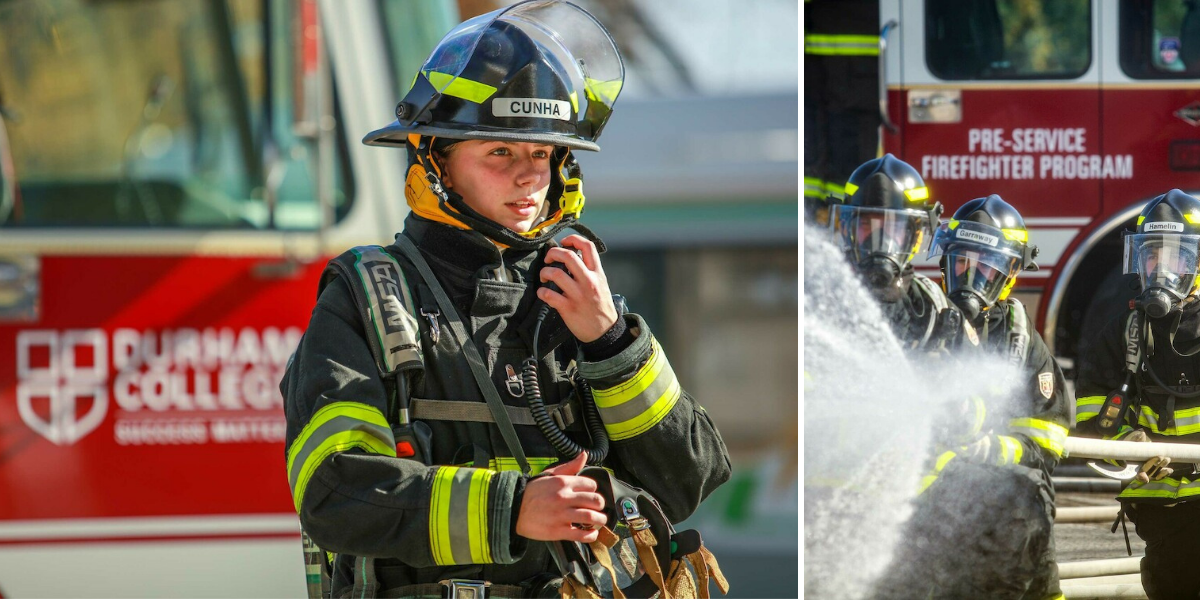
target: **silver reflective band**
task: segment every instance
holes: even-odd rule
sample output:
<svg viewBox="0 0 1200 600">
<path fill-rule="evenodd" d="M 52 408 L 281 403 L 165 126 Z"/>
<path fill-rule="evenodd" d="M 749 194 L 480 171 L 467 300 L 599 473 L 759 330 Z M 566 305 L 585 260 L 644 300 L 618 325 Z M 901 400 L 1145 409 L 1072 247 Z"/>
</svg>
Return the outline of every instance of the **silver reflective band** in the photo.
<svg viewBox="0 0 1200 600">
<path fill-rule="evenodd" d="M 572 120 L 571 102 L 551 99 L 529 98 L 494 98 L 492 102 L 493 116 L 501 117 L 547 118 L 568 121 Z"/>
</svg>

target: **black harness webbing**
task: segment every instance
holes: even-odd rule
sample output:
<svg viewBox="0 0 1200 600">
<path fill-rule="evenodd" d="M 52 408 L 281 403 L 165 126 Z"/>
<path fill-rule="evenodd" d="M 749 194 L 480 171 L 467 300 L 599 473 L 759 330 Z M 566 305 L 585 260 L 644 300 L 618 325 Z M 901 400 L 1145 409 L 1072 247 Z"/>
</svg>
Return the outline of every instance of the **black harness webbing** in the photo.
<svg viewBox="0 0 1200 600">
<path fill-rule="evenodd" d="M 396 245 L 417 269 L 425 283 L 432 291 L 444 317 L 449 321 L 450 328 L 463 351 L 472 373 L 496 421 L 499 430 L 510 453 L 517 462 L 523 474 L 530 475 L 531 469 L 525 456 L 514 426 L 499 394 L 487 371 L 487 367 L 476 346 L 467 332 L 454 306 L 434 275 L 428 264 L 410 239 L 402 233 L 396 237 Z"/>
</svg>

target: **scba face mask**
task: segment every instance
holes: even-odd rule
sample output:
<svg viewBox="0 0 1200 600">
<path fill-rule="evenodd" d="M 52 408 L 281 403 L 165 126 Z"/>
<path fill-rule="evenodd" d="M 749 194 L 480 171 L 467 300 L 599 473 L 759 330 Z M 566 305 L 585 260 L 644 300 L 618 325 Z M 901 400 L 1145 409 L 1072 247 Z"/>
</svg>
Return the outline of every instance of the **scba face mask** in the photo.
<svg viewBox="0 0 1200 600">
<path fill-rule="evenodd" d="M 900 299 L 912 274 L 907 268 L 928 239 L 930 216 L 927 211 L 912 209 L 888 209 L 842 205 L 833 210 L 831 226 L 840 238 L 842 245 L 873 292 L 889 303 Z"/>
<path fill-rule="evenodd" d="M 1125 255 L 1123 272 L 1127 274 L 1137 273 L 1142 290 L 1134 303 L 1144 311 L 1148 317 L 1156 319 L 1164 317 L 1179 309 L 1180 303 L 1196 288 L 1197 274 L 1200 269 L 1196 258 L 1200 255 L 1200 235 L 1190 235 L 1154 233 L 1129 235 L 1125 237 Z"/>
</svg>

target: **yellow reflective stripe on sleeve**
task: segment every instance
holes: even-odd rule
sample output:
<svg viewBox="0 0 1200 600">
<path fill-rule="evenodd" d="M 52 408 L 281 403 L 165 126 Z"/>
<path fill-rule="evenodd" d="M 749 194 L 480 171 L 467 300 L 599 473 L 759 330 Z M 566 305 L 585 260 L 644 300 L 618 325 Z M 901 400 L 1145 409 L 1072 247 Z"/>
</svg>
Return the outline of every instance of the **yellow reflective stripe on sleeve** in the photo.
<svg viewBox="0 0 1200 600">
<path fill-rule="evenodd" d="M 1000 454 L 997 458 L 997 465 L 1019 464 L 1023 456 L 1023 445 L 1014 437 L 1002 435 L 995 436 L 1000 444 Z"/>
<path fill-rule="evenodd" d="M 467 100 L 479 104 L 487 100 L 497 91 L 495 87 L 479 82 L 434 71 L 423 71 L 431 84 L 443 94 Z"/>
<path fill-rule="evenodd" d="M 1040 419 L 1030 418 L 1020 418 L 1009 421 L 1009 432 L 1024 434 L 1040 446 L 1056 456 L 1061 458 L 1063 454 L 1063 446 L 1068 434 L 1067 428 L 1056 423 Z"/>
<path fill-rule="evenodd" d="M 488 497 L 491 479 L 496 474 L 492 470 L 457 467 L 440 467 L 435 474 L 431 495 L 429 524 L 431 552 L 437 565 L 476 564 L 485 564 L 493 562 L 489 546 Z"/>
<path fill-rule="evenodd" d="M 620 440 L 634 437 L 648 430 L 661 421 L 676 404 L 682 392 L 680 385 L 659 343 L 653 339 L 650 359 L 628 380 L 612 388 L 594 390 L 593 396 L 611 440 Z"/>
<path fill-rule="evenodd" d="M 1082 422 L 1097 416 L 1106 398 L 1105 396 L 1089 396 L 1085 397 L 1078 397 L 1076 401 L 1076 422 Z"/>
<path fill-rule="evenodd" d="M 925 491 L 936 480 L 938 476 L 936 475 L 925 475 L 921 480 L 919 485 L 917 494 L 919 495 Z"/>
<path fill-rule="evenodd" d="M 817 55 L 868 56 L 877 56 L 879 52 L 879 37 L 875 35 L 832 35 L 810 34 L 805 36 L 805 53 Z"/>
<path fill-rule="evenodd" d="M 804 192 L 805 197 L 823 198 L 827 195 L 825 189 L 823 180 L 811 177 L 804 177 L 804 184 L 805 187 Z"/>
<path fill-rule="evenodd" d="M 287 470 L 295 507 L 298 513 L 309 480 L 320 463 L 331 454 L 356 448 L 361 449 L 369 453 L 396 457 L 395 442 L 390 427 L 381 411 L 371 406 L 355 402 L 336 402 L 321 408 L 308 422 L 294 441 L 288 451 Z"/>
<path fill-rule="evenodd" d="M 956 456 L 955 451 L 947 451 L 942 453 L 936 461 L 934 470 L 938 473 L 943 470 L 946 464 Z"/>
<path fill-rule="evenodd" d="M 917 494 L 919 495 L 925 491 L 938 477 L 944 468 L 957 454 L 953 451 L 944 451 L 937 459 L 932 473 L 922 477 L 919 485 Z"/>
</svg>

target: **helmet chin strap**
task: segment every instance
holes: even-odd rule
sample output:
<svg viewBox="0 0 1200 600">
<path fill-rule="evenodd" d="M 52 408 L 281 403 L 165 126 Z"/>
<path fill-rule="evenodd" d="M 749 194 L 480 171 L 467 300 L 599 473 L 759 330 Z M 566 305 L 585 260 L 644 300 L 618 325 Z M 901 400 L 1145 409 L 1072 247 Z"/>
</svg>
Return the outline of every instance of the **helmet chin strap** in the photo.
<svg viewBox="0 0 1200 600">
<path fill-rule="evenodd" d="M 557 170 L 565 168 L 570 178 L 565 185 L 558 177 L 553 177 L 547 197 L 547 204 L 560 204 L 558 211 L 564 211 L 557 221 L 538 230 L 536 234 L 519 234 L 479 213 L 468 205 L 461 195 L 445 187 L 437 173 L 430 169 L 425 172 L 425 185 L 437 198 L 438 208 L 447 215 L 471 229 L 480 233 L 498 245 L 523 250 L 533 250 L 545 244 L 565 228 L 575 229 L 597 246 L 598 252 L 603 253 L 608 249 L 602 240 L 592 231 L 578 222 L 578 215 L 582 209 L 582 194 L 580 189 L 582 174 L 577 162 L 568 150 L 560 154 L 556 151 L 557 164 L 551 167 Z M 422 162 L 436 167 L 436 162 L 430 151 L 430 142 L 428 138 L 422 138 L 417 146 L 409 146 Z M 575 212 L 569 212 L 561 205 L 565 194 L 570 194 Z"/>
</svg>

